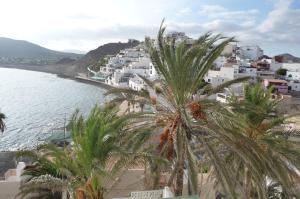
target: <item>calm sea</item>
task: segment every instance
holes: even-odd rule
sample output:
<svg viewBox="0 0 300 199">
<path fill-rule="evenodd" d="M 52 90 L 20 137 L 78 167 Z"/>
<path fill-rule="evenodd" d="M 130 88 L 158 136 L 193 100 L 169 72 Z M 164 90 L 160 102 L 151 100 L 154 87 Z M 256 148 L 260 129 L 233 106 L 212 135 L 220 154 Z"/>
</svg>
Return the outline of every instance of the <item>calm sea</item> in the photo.
<svg viewBox="0 0 300 199">
<path fill-rule="evenodd" d="M 60 78 L 55 75 L 51 74 L 15 69 L 0 68 L 0 111 L 4 113 L 7 117 L 6 122 L 7 129 L 0 137 L 0 151 L 4 151 L 35 147 L 42 140 L 51 134 L 52 129 L 62 127 L 66 118 L 68 119 L 77 108 L 86 116 L 91 109 L 95 104 L 102 105 L 106 100 L 103 95 L 105 90 L 95 86 L 74 81 L 74 80 Z"/>
</svg>

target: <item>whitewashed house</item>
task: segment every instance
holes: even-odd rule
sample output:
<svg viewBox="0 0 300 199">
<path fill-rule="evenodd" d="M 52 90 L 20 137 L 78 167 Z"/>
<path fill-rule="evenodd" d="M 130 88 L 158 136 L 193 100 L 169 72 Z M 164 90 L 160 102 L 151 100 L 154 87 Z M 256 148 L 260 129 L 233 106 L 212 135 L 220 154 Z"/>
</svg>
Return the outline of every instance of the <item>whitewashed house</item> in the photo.
<svg viewBox="0 0 300 199">
<path fill-rule="evenodd" d="M 134 77 L 129 78 L 129 83 L 128 81 L 129 87 L 129 88 L 134 89 L 132 90 L 141 91 L 139 90 L 145 89 L 146 86 L 144 82 L 139 76 L 135 75 L 134 76 Z"/>
<path fill-rule="evenodd" d="M 130 87 L 129 82 L 130 79 L 134 79 L 131 81 L 131 85 L 136 85 L 133 87 L 140 88 L 142 87 L 142 85 L 137 86 L 137 81 L 135 76 L 140 75 L 153 80 L 157 77 L 157 73 L 149 57 L 145 56 L 144 56 L 137 58 L 137 61 L 134 61 L 124 65 L 121 69 L 118 69 L 114 70 L 113 74 L 106 79 L 105 83 L 116 87 Z"/>
<path fill-rule="evenodd" d="M 300 90 L 300 82 L 298 81 L 289 81 L 288 84 L 288 88 L 290 91 L 294 91 L 299 92 Z"/>
<path fill-rule="evenodd" d="M 299 71 L 287 71 L 286 74 L 286 79 L 292 81 L 300 81 L 300 69 L 299 67 Z"/>
<path fill-rule="evenodd" d="M 219 85 L 227 81 L 232 80 L 235 78 L 236 70 L 236 68 L 231 66 L 232 67 L 223 67 L 219 69 L 221 70 L 209 70 L 204 79 L 207 83 L 209 83 L 214 87 Z"/>
<path fill-rule="evenodd" d="M 281 68 L 288 69 L 286 70 L 291 71 L 300 72 L 300 63 L 285 63 L 275 62 L 275 60 L 273 59 L 270 66 L 270 70 L 275 71 L 276 71 Z"/>
<path fill-rule="evenodd" d="M 225 55 L 223 56 L 227 55 L 226 56 L 230 55 L 234 55 L 236 51 L 237 47 L 237 44 L 235 43 L 230 43 L 226 46 L 225 47 L 223 51 L 222 51 L 221 55 Z"/>
<path fill-rule="evenodd" d="M 264 55 L 263 51 L 259 46 L 255 45 L 245 45 L 247 46 L 243 46 L 237 47 L 236 54 L 242 59 L 248 59 L 256 61 L 257 60 Z"/>
<path fill-rule="evenodd" d="M 221 67 L 225 67 L 224 66 L 227 62 L 227 58 L 225 56 L 221 56 L 217 58 L 214 62 L 215 68 L 220 69 Z"/>
<path fill-rule="evenodd" d="M 239 70 L 239 74 L 238 72 L 237 77 L 247 77 L 245 76 L 252 77 L 257 77 L 257 68 L 253 67 L 240 67 Z"/>
</svg>

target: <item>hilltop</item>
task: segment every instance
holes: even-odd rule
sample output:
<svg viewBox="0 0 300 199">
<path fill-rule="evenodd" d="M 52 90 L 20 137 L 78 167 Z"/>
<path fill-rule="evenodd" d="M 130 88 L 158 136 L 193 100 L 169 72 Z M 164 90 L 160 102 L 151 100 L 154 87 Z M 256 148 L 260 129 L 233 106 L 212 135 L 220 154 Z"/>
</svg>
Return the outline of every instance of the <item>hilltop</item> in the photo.
<svg viewBox="0 0 300 199">
<path fill-rule="evenodd" d="M 109 43 L 102 45 L 95 49 L 90 51 L 80 59 L 76 61 L 72 62 L 70 59 L 68 64 L 66 60 L 62 60 L 55 65 L 56 66 L 51 66 L 50 72 L 54 73 L 59 74 L 67 76 L 72 77 L 76 76 L 79 73 L 86 73 L 87 71 L 87 66 L 94 64 L 100 60 L 102 58 L 108 55 L 113 55 L 117 54 L 121 50 L 123 50 L 127 48 L 131 48 L 137 46 L 140 42 L 136 40 L 128 40 L 130 41 L 124 43 L 120 42 L 114 43 Z"/>
<path fill-rule="evenodd" d="M 296 63 L 300 63 L 300 58 L 298 57 L 296 57 L 288 53 L 283 53 L 285 54 L 280 54 L 275 56 L 275 60 L 279 62 L 287 62 Z"/>
<path fill-rule="evenodd" d="M 140 42 L 136 40 L 131 40 L 133 39 L 129 40 L 125 43 L 120 42 L 114 43 L 109 43 L 102 45 L 95 49 L 90 51 L 83 57 L 77 61 L 75 65 L 77 66 L 77 72 L 86 72 L 86 67 L 97 62 L 102 58 L 105 56 L 109 55 L 113 55 L 117 54 L 120 50 L 123 50 L 127 48 L 131 48 L 137 46 Z"/>
<path fill-rule="evenodd" d="M 63 58 L 78 59 L 83 56 L 79 54 L 62 52 L 51 50 L 30 42 L 23 40 L 16 40 L 8 38 L 0 37 L 0 63 L 7 64 L 38 64 L 43 65 L 56 62 Z"/>
</svg>

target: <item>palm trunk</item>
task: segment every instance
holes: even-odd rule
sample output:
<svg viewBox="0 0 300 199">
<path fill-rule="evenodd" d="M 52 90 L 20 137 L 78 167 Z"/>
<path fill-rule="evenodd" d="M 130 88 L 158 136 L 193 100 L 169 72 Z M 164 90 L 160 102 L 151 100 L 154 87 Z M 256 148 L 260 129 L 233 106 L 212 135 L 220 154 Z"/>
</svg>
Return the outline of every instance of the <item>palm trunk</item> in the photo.
<svg viewBox="0 0 300 199">
<path fill-rule="evenodd" d="M 178 168 L 176 178 L 176 185 L 175 194 L 176 196 L 180 196 L 182 195 L 183 187 L 184 170 L 184 164 L 183 157 L 178 164 Z"/>
<path fill-rule="evenodd" d="M 178 150 L 177 149 L 178 166 L 176 178 L 176 185 L 175 194 L 176 196 L 180 196 L 182 195 L 183 187 L 184 169 L 184 142 L 182 138 L 183 138 L 182 131 L 179 130 L 177 134 L 177 138 Z"/>
</svg>

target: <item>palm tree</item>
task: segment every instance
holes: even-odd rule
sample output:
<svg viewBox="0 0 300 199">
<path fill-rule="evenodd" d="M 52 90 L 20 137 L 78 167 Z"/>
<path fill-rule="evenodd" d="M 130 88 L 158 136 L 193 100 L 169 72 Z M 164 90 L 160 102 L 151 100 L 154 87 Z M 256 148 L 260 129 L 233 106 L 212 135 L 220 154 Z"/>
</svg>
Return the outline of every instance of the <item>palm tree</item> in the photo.
<svg viewBox="0 0 300 199">
<path fill-rule="evenodd" d="M 300 169 L 300 155 L 299 144 L 287 139 L 286 133 L 279 126 L 284 123 L 286 118 L 277 112 L 278 100 L 271 99 L 272 95 L 271 89 L 265 90 L 258 84 L 254 86 L 246 85 L 244 91 L 244 99 L 240 100 L 236 97 L 232 97 L 231 101 L 228 105 L 233 112 L 235 119 L 240 123 L 233 123 L 225 125 L 226 132 L 236 131 L 242 137 L 246 138 L 241 141 L 239 151 L 230 150 L 226 157 L 226 161 L 229 166 L 230 170 L 235 172 L 236 180 L 237 186 L 243 189 L 244 198 L 267 198 L 271 194 L 270 190 L 276 191 L 281 190 L 282 194 L 288 196 L 286 198 L 299 197 L 300 191 L 296 189 L 300 182 L 300 178 L 296 171 Z"/>
<path fill-rule="evenodd" d="M 197 119 L 205 123 L 211 112 L 220 111 L 219 106 L 214 106 L 217 104 L 207 97 L 217 92 L 234 83 L 244 81 L 249 78 L 237 79 L 226 83 L 215 88 L 211 88 L 202 81 L 208 70 L 213 67 L 213 63 L 223 50 L 228 43 L 233 41 L 233 38 L 225 38 L 220 35 L 205 34 L 197 39 L 190 47 L 185 41 L 175 46 L 175 40 L 170 41 L 164 38 L 165 28 L 162 23 L 158 35 L 158 49 L 151 41 L 146 40 L 147 47 L 152 61 L 161 78 L 159 84 L 155 84 L 144 77 L 141 77 L 147 85 L 150 92 L 140 92 L 127 89 L 113 89 L 107 92 L 107 94 L 122 93 L 120 101 L 125 100 L 124 96 L 130 96 L 130 100 L 139 100 L 143 99 L 144 104 L 152 107 L 152 111 L 141 113 L 141 120 L 137 122 L 144 128 L 157 129 L 162 132 L 159 134 L 153 133 L 153 136 L 158 136 L 160 141 L 157 147 L 157 153 L 169 159 L 172 163 L 172 173 L 168 184 L 172 185 L 175 178 L 175 195 L 182 195 L 184 172 L 185 167 L 188 171 L 188 176 L 190 187 L 190 194 L 198 194 L 197 186 L 198 160 L 192 150 L 192 142 L 195 141 L 192 125 L 194 120 Z M 149 95 L 156 91 L 156 97 Z M 194 100 L 198 97 L 198 101 Z"/>
<path fill-rule="evenodd" d="M 73 116 L 69 126 L 71 127 L 72 137 L 74 143 L 71 147 L 63 148 L 59 148 L 53 145 L 48 145 L 40 146 L 36 166 L 32 169 L 27 170 L 25 174 L 30 176 L 28 180 L 24 185 L 19 195 L 24 197 L 31 193 L 33 189 L 40 191 L 45 189 L 44 185 L 48 183 L 40 183 L 41 187 L 37 189 L 38 184 L 32 182 L 42 179 L 51 179 L 55 182 L 60 183 L 63 189 L 59 191 L 67 191 L 70 196 L 74 195 L 78 199 L 102 199 L 106 190 L 106 185 L 113 182 L 112 176 L 118 173 L 125 165 L 134 163 L 143 157 L 151 157 L 144 153 L 132 153 L 133 147 L 139 148 L 137 143 L 133 140 L 133 145 L 129 146 L 125 149 L 120 143 L 126 130 L 125 127 L 130 117 L 117 115 L 118 109 L 114 107 L 105 107 L 103 108 L 95 107 L 91 112 L 89 116 L 86 120 L 76 112 Z M 46 192 L 52 188 L 57 186 L 48 186 Z"/>
<path fill-rule="evenodd" d="M 61 198 L 62 194 L 66 189 L 67 184 L 65 180 L 65 176 L 62 176 L 54 162 L 49 159 L 43 154 L 36 151 L 21 151 L 17 153 L 17 157 L 26 157 L 31 159 L 34 163 L 34 164 L 25 168 L 22 174 L 22 180 L 20 188 L 20 192 L 18 193 L 16 197 L 25 198 L 29 195 L 36 198 L 49 198 L 57 199 Z"/>
<path fill-rule="evenodd" d="M 4 119 L 7 117 L 2 113 L 0 111 L 0 131 L 3 132 L 4 132 L 6 125 L 5 127 Z"/>
</svg>

